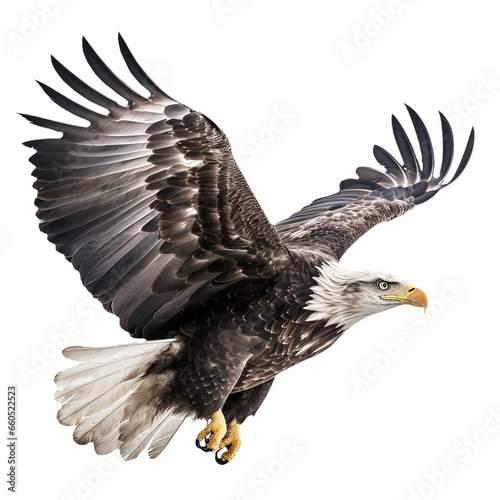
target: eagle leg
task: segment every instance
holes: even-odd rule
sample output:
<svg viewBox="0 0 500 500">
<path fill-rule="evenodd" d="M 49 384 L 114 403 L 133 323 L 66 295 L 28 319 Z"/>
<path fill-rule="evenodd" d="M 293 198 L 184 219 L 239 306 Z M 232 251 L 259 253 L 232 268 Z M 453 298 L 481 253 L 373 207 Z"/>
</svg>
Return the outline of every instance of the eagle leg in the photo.
<svg viewBox="0 0 500 500">
<path fill-rule="evenodd" d="M 227 428 L 225 418 L 221 410 L 219 410 L 212 414 L 209 424 L 199 433 L 196 439 L 196 446 L 206 452 L 210 451 L 215 452 L 220 449 L 220 443 L 226 434 Z M 203 440 L 208 437 L 204 445 L 201 444 Z"/>
<path fill-rule="evenodd" d="M 216 452 L 215 458 L 217 463 L 221 465 L 225 465 L 235 457 L 241 445 L 241 441 L 239 433 L 240 424 L 234 419 L 228 424 L 227 431 L 223 438 L 219 444 L 219 452 L 224 448 L 228 450 L 219 457 Z"/>
</svg>

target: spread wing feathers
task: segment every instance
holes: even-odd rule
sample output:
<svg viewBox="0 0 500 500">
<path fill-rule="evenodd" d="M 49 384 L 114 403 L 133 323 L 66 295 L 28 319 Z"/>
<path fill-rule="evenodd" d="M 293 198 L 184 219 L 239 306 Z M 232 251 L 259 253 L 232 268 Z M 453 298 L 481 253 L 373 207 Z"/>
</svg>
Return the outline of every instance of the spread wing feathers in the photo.
<svg viewBox="0 0 500 500">
<path fill-rule="evenodd" d="M 373 147 L 375 158 L 385 168 L 385 172 L 369 167 L 361 167 L 356 170 L 358 178 L 341 181 L 340 189 L 337 193 L 316 200 L 276 226 L 284 242 L 292 249 L 300 249 L 315 248 L 317 253 L 339 260 L 344 253 L 360 236 L 380 222 L 390 220 L 406 212 L 415 205 L 425 202 L 433 196 L 442 188 L 454 182 L 464 170 L 470 158 L 474 142 L 474 130 L 472 129 L 463 155 L 451 179 L 447 182 L 453 158 L 454 144 L 452 129 L 444 115 L 440 113 L 443 144 L 442 162 L 438 175 L 435 175 L 435 162 L 431 138 L 422 120 L 414 110 L 407 106 L 418 140 L 422 161 L 420 165 L 412 145 L 400 122 L 393 115 L 392 124 L 395 139 L 403 162 L 401 163 L 385 150 L 378 146 Z"/>
<path fill-rule="evenodd" d="M 120 50 L 131 73 L 149 94 L 147 98 L 132 89 L 115 75 L 84 39 L 83 50 L 91 69 L 110 89 L 129 103 L 125 106 L 95 90 L 53 58 L 53 66 L 63 81 L 90 102 L 107 110 L 107 114 L 101 114 L 75 102 L 44 84 L 40 84 L 45 93 L 62 108 L 90 123 L 87 127 L 71 125 L 23 114 L 31 123 L 63 133 L 61 138 L 30 141 L 24 144 L 37 150 L 30 160 L 35 166 L 38 216 L 41 220 L 40 228 L 79 272 L 84 285 L 107 309 L 120 317 L 122 327 L 136 337 L 163 338 L 190 304 L 209 300 L 240 281 L 264 279 L 276 275 L 280 263 L 291 258 L 277 233 L 264 214 L 235 163 L 226 137 L 208 118 L 171 98 L 159 89 L 140 67 L 123 40 L 119 37 Z"/>
<path fill-rule="evenodd" d="M 147 377 L 147 370 L 159 355 L 164 360 L 171 356 L 173 360 L 175 348 L 173 338 L 162 341 L 101 348 L 71 347 L 63 351 L 66 357 L 80 362 L 80 364 L 56 375 L 56 382 L 59 389 L 54 397 L 64 404 L 58 413 L 58 420 L 65 425 L 76 425 L 74 436 L 75 441 L 80 444 L 94 443 L 97 454 L 105 454 L 119 448 L 122 455 L 127 459 L 135 458 L 149 444 L 149 457 L 156 458 L 166 446 L 186 417 L 185 415 L 173 415 L 168 411 L 159 411 L 152 400 L 153 384 L 158 384 L 156 377 Z M 167 373 L 162 381 L 162 390 L 166 388 L 165 380 Z"/>
</svg>

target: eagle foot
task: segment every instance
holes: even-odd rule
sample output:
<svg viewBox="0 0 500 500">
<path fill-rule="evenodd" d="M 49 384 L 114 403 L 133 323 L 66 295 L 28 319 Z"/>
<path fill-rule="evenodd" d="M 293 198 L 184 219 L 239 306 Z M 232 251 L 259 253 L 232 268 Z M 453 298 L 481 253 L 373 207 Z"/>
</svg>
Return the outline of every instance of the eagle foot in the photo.
<svg viewBox="0 0 500 500">
<path fill-rule="evenodd" d="M 219 444 L 226 434 L 227 428 L 224 416 L 221 410 L 219 410 L 212 414 L 210 422 L 198 435 L 196 439 L 196 446 L 206 452 L 210 451 L 215 452 L 220 449 Z M 205 439 L 205 445 L 201 444 Z"/>
<path fill-rule="evenodd" d="M 227 431 L 223 438 L 219 444 L 219 449 L 216 453 L 215 458 L 216 462 L 221 465 L 225 465 L 235 457 L 241 445 L 241 440 L 239 434 L 240 423 L 239 425 L 236 420 L 232 420 L 228 426 Z M 219 458 L 218 452 L 223 450 L 224 448 L 228 449 Z"/>
</svg>

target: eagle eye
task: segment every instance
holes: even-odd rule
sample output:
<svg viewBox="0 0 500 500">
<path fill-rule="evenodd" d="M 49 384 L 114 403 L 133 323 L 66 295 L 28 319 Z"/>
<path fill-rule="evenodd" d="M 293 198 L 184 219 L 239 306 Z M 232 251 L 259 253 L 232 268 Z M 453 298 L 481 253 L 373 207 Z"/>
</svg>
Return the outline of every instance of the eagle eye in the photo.
<svg viewBox="0 0 500 500">
<path fill-rule="evenodd" d="M 384 281 L 379 281 L 378 284 L 379 289 L 384 291 L 388 289 L 390 286 L 388 282 Z"/>
</svg>

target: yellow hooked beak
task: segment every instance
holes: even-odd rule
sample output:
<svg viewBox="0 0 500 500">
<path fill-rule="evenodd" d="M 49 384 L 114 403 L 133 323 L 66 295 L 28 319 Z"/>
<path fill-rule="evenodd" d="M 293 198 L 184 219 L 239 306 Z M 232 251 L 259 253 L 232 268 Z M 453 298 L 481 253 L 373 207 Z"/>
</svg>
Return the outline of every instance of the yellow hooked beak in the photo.
<svg viewBox="0 0 500 500">
<path fill-rule="evenodd" d="M 427 297 L 423 291 L 407 283 L 406 288 L 406 293 L 403 295 L 394 294 L 390 295 L 382 295 L 381 298 L 387 300 L 393 301 L 404 304 L 407 304 L 419 307 L 423 307 L 425 313 L 428 303 Z"/>
</svg>

